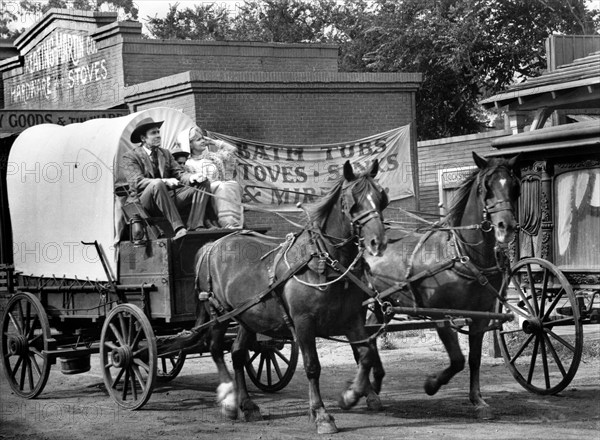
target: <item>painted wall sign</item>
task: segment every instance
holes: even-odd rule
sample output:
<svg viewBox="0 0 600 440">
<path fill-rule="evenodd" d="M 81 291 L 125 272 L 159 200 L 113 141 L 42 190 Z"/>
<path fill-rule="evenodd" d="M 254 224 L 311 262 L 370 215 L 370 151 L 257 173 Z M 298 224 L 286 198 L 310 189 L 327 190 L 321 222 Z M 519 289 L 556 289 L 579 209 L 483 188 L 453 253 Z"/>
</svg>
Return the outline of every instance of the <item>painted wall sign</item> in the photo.
<svg viewBox="0 0 600 440">
<path fill-rule="evenodd" d="M 83 122 L 91 119 L 104 118 L 113 118 L 123 116 L 129 114 L 129 110 L 36 110 L 0 110 L 0 132 L 9 133 L 18 133 L 32 126 L 46 123 L 62 125 Z"/>
<path fill-rule="evenodd" d="M 4 87 L 6 108 L 28 108 L 32 109 L 45 108 L 81 108 L 104 108 L 115 105 L 115 91 L 119 89 L 120 79 L 118 67 L 111 57 L 113 48 L 98 50 L 96 42 L 87 31 L 57 28 L 23 55 L 23 67 L 13 76 L 5 76 Z"/>
</svg>

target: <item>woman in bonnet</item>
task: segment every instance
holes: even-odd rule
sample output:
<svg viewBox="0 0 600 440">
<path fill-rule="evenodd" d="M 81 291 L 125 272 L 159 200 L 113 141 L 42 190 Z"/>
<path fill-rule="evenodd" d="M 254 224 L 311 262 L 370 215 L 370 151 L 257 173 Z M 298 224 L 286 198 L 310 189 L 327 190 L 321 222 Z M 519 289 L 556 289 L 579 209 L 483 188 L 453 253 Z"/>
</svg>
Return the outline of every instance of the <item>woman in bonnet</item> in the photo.
<svg viewBox="0 0 600 440">
<path fill-rule="evenodd" d="M 236 164 L 236 147 L 224 141 L 208 138 L 206 131 L 196 126 L 180 133 L 177 138 L 178 146 L 185 151 L 190 151 L 190 156 L 184 165 L 192 172 L 199 173 L 210 181 L 211 192 L 216 196 L 212 198 L 212 205 L 217 215 L 219 226 L 223 228 L 243 228 L 242 188 L 233 178 L 233 174 Z"/>
</svg>

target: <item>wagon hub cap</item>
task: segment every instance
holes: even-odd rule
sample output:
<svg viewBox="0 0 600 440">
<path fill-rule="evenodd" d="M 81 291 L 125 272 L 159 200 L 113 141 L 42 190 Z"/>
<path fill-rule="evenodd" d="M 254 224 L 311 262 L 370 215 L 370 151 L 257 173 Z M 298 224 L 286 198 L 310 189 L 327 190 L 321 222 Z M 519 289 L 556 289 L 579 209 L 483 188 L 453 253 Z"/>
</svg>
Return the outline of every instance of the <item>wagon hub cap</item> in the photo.
<svg viewBox="0 0 600 440">
<path fill-rule="evenodd" d="M 8 350 L 11 355 L 23 355 L 27 354 L 29 350 L 29 346 L 28 341 L 26 337 L 22 335 L 14 335 L 9 337 L 8 344 Z"/>
<path fill-rule="evenodd" d="M 523 322 L 522 327 L 524 333 L 529 334 L 538 334 L 542 332 L 542 328 L 543 328 L 541 321 L 537 318 L 532 318 L 534 319 L 530 319 Z"/>
<path fill-rule="evenodd" d="M 124 346 L 113 350 L 111 353 L 112 364 L 117 368 L 123 368 L 131 365 L 133 358 L 132 352 L 129 346 Z"/>
</svg>

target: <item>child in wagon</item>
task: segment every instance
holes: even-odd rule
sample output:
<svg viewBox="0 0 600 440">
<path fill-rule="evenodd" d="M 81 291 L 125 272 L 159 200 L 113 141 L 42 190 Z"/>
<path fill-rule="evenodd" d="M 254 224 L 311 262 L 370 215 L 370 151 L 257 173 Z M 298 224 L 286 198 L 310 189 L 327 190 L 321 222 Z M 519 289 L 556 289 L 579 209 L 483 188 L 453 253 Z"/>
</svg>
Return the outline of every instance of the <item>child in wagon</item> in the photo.
<svg viewBox="0 0 600 440">
<path fill-rule="evenodd" d="M 215 197 L 212 198 L 212 206 L 217 215 L 219 226 L 223 228 L 242 228 L 243 224 L 242 189 L 238 182 L 233 179 L 233 174 L 236 164 L 236 147 L 224 141 L 210 138 L 206 131 L 196 126 L 179 134 L 177 140 L 180 149 L 184 151 L 190 150 L 190 156 L 184 165 L 193 173 L 197 173 L 210 181 L 210 188 Z"/>
</svg>

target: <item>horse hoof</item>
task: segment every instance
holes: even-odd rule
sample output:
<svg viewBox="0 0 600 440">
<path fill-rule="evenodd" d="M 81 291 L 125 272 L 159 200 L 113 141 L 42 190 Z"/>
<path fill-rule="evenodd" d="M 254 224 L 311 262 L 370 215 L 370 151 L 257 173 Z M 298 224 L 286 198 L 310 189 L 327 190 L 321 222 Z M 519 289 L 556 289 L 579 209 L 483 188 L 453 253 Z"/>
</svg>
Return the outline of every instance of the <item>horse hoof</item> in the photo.
<svg viewBox="0 0 600 440">
<path fill-rule="evenodd" d="M 232 405 L 228 405 L 222 404 L 221 407 L 221 413 L 223 417 L 233 420 L 237 419 L 237 409 Z"/>
<path fill-rule="evenodd" d="M 475 408 L 477 418 L 480 420 L 490 420 L 494 419 L 494 415 L 492 409 L 488 406 L 481 406 Z"/>
<path fill-rule="evenodd" d="M 344 410 L 348 410 L 355 406 L 358 401 L 359 397 L 355 392 L 351 390 L 347 390 L 343 392 L 338 401 L 338 406 Z"/>
<path fill-rule="evenodd" d="M 243 419 L 246 422 L 255 422 L 263 420 L 262 414 L 261 413 L 259 409 L 257 408 L 258 409 L 250 410 L 246 410 L 242 411 Z"/>
<path fill-rule="evenodd" d="M 330 416 L 326 419 L 324 419 L 317 421 L 317 432 L 319 435 L 324 434 L 333 434 L 338 432 L 338 428 L 335 424 L 333 417 Z"/>
<path fill-rule="evenodd" d="M 431 375 L 426 378 L 424 385 L 424 389 L 427 394 L 428 395 L 432 396 L 436 394 L 439 389 L 439 386 L 437 380 L 437 376 L 433 375 Z"/>
<path fill-rule="evenodd" d="M 378 395 L 374 393 L 372 393 L 367 397 L 366 401 L 367 405 L 367 409 L 371 411 L 381 411 L 383 408 L 383 406 L 380 399 Z"/>
</svg>

